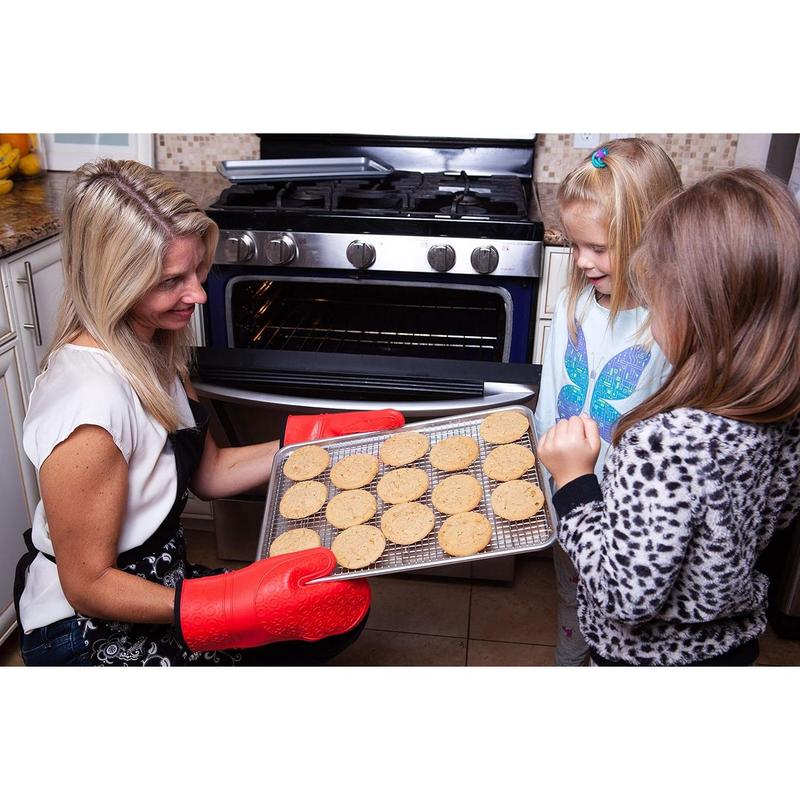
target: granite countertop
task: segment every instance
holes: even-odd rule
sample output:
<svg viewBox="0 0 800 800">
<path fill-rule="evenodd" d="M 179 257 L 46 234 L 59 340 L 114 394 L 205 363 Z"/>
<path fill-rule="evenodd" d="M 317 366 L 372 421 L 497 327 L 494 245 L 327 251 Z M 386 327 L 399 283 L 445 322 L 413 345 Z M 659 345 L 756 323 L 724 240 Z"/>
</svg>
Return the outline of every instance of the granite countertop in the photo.
<svg viewBox="0 0 800 800">
<path fill-rule="evenodd" d="M 61 232 L 64 196 L 70 172 L 47 172 L 42 177 L 16 181 L 12 191 L 0 197 L 0 257 L 4 257 Z M 165 175 L 183 189 L 203 208 L 209 206 L 230 183 L 215 172 L 198 172 L 164 171 Z"/>
<path fill-rule="evenodd" d="M 0 258 L 62 232 L 61 218 L 65 191 L 70 172 L 48 172 L 40 177 L 16 182 L 13 191 L 0 197 Z M 215 172 L 164 171 L 165 175 L 183 189 L 203 208 L 208 207 L 230 183 Z M 536 186 L 540 208 L 531 210 L 531 216 L 543 220 L 545 227 L 544 244 L 554 246 L 568 246 L 568 241 L 560 229 L 556 203 L 557 184 L 537 182 Z"/>
</svg>

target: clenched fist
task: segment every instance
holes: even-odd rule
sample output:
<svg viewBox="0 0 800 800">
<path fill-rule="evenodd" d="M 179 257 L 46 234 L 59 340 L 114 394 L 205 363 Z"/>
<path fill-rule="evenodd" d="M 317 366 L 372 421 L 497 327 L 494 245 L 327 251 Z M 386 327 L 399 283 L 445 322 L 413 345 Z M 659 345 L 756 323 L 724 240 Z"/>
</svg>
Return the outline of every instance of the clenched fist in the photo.
<svg viewBox="0 0 800 800">
<path fill-rule="evenodd" d="M 566 420 L 561 420 L 541 437 L 538 444 L 537 453 L 540 460 L 552 475 L 558 489 L 576 478 L 593 473 L 601 445 L 601 441 L 597 424 L 593 419 L 583 416 L 573 416 Z"/>
</svg>

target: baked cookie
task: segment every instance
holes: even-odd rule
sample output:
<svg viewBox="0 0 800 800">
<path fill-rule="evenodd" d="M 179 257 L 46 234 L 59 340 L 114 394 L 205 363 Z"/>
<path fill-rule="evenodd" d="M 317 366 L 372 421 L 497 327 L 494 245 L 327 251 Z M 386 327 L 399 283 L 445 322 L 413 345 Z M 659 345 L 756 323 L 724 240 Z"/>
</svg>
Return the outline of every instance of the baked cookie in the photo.
<svg viewBox="0 0 800 800">
<path fill-rule="evenodd" d="M 279 504 L 279 514 L 288 519 L 300 519 L 311 515 L 319 511 L 324 505 L 328 495 L 327 487 L 322 483 L 315 481 L 304 481 L 295 484 L 286 491 Z"/>
<path fill-rule="evenodd" d="M 485 441 L 495 444 L 504 444 L 513 442 L 520 438 L 529 428 L 529 419 L 521 413 L 516 411 L 506 411 L 491 414 L 485 418 L 480 427 L 480 435 Z"/>
<path fill-rule="evenodd" d="M 289 456 L 284 464 L 283 471 L 288 478 L 294 481 L 305 481 L 320 475 L 328 466 L 330 462 L 330 454 L 323 447 L 316 445 L 309 445 L 296 450 Z"/>
<path fill-rule="evenodd" d="M 511 481 L 519 478 L 535 464 L 535 456 L 529 448 L 518 444 L 504 444 L 492 450 L 483 463 L 483 471 L 489 478 L 499 481 Z"/>
<path fill-rule="evenodd" d="M 389 507 L 381 517 L 381 529 L 386 539 L 397 544 L 406 545 L 420 541 L 433 530 L 435 523 L 435 515 L 429 507 L 420 503 L 408 502 Z"/>
<path fill-rule="evenodd" d="M 450 472 L 465 469 L 479 456 L 479 446 L 476 440 L 466 436 L 453 436 L 442 440 L 433 446 L 430 453 L 430 463 L 436 468 L 443 471 Z"/>
<path fill-rule="evenodd" d="M 417 468 L 401 468 L 385 473 L 378 482 L 377 487 L 378 496 L 386 503 L 394 504 L 410 502 L 422 496 L 427 490 L 429 483 L 427 474 L 424 470 Z"/>
<path fill-rule="evenodd" d="M 492 535 L 492 526 L 488 519 L 482 514 L 472 511 L 453 515 L 444 522 L 438 533 L 439 545 L 445 553 L 454 556 L 468 556 L 480 552 L 490 543 Z"/>
<path fill-rule="evenodd" d="M 415 461 L 427 453 L 430 447 L 429 438 L 424 434 L 412 431 L 395 434 L 384 441 L 379 452 L 380 458 L 386 465 L 395 467 L 404 466 Z"/>
<path fill-rule="evenodd" d="M 374 456 L 369 454 L 358 454 L 348 456 L 335 463 L 331 470 L 330 477 L 332 483 L 339 489 L 347 490 L 360 488 L 370 483 L 378 473 L 379 467 L 378 459 Z"/>
<path fill-rule="evenodd" d="M 479 505 L 483 495 L 482 487 L 477 479 L 467 473 L 449 476 L 434 487 L 431 497 L 432 505 L 441 513 L 449 515 L 471 511 Z"/>
<path fill-rule="evenodd" d="M 305 528 L 296 528 L 287 531 L 275 538 L 269 548 L 269 557 L 310 549 L 321 546 L 321 538 L 317 532 L 311 529 Z"/>
<path fill-rule="evenodd" d="M 501 484 L 492 492 L 491 497 L 492 507 L 496 515 L 506 520 L 515 521 L 523 520 L 531 517 L 544 506 L 544 496 L 540 488 L 528 481 L 513 480 Z"/>
<path fill-rule="evenodd" d="M 339 565 L 348 569 L 357 569 L 365 567 L 377 561 L 385 549 L 386 541 L 382 533 L 377 527 L 369 525 L 356 525 L 345 530 L 334 538 L 331 549 Z"/>
<path fill-rule="evenodd" d="M 360 489 L 340 492 L 330 500 L 326 509 L 326 518 L 330 524 L 339 529 L 343 529 L 362 524 L 373 517 L 377 509 L 377 502 L 370 492 Z"/>
</svg>

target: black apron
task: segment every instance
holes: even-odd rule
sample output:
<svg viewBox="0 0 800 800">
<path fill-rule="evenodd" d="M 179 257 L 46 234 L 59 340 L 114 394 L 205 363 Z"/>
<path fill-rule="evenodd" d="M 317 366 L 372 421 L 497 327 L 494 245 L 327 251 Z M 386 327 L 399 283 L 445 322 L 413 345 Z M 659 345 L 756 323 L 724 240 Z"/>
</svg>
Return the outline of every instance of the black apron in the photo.
<svg viewBox="0 0 800 800">
<path fill-rule="evenodd" d="M 120 570 L 174 589 L 182 580 L 223 573 L 225 569 L 211 569 L 187 562 L 185 539 L 180 517 L 187 501 L 189 483 L 201 459 L 208 423 L 208 413 L 200 404 L 189 399 L 196 427 L 178 430 L 167 435 L 174 448 L 177 476 L 176 496 L 172 508 L 152 536 L 141 545 L 118 555 L 117 566 Z M 177 637 L 173 626 L 160 624 L 115 622 L 76 614 L 81 633 L 88 646 L 92 664 L 112 666 L 231 665 L 242 662 L 242 651 L 235 650 L 192 653 L 183 646 Z M 18 563 L 15 577 L 14 598 L 19 623 L 19 599 L 24 589 L 28 566 L 38 554 L 28 529 L 23 536 L 28 551 Z M 41 554 L 55 563 L 55 559 L 47 553 Z"/>
</svg>

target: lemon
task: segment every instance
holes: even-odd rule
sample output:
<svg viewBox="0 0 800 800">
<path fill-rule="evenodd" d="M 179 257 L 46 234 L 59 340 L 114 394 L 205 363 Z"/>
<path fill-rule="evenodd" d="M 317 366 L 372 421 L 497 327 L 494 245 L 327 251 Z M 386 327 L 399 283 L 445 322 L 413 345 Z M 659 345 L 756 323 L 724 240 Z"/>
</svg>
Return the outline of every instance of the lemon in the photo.
<svg viewBox="0 0 800 800">
<path fill-rule="evenodd" d="M 0 195 L 8 194 L 13 188 L 13 181 L 5 179 L 7 180 L 0 180 Z"/>
<path fill-rule="evenodd" d="M 19 159 L 18 170 L 22 175 L 29 176 L 33 176 L 38 175 L 41 171 L 41 164 L 38 155 L 34 153 L 31 153 Z"/>
</svg>

